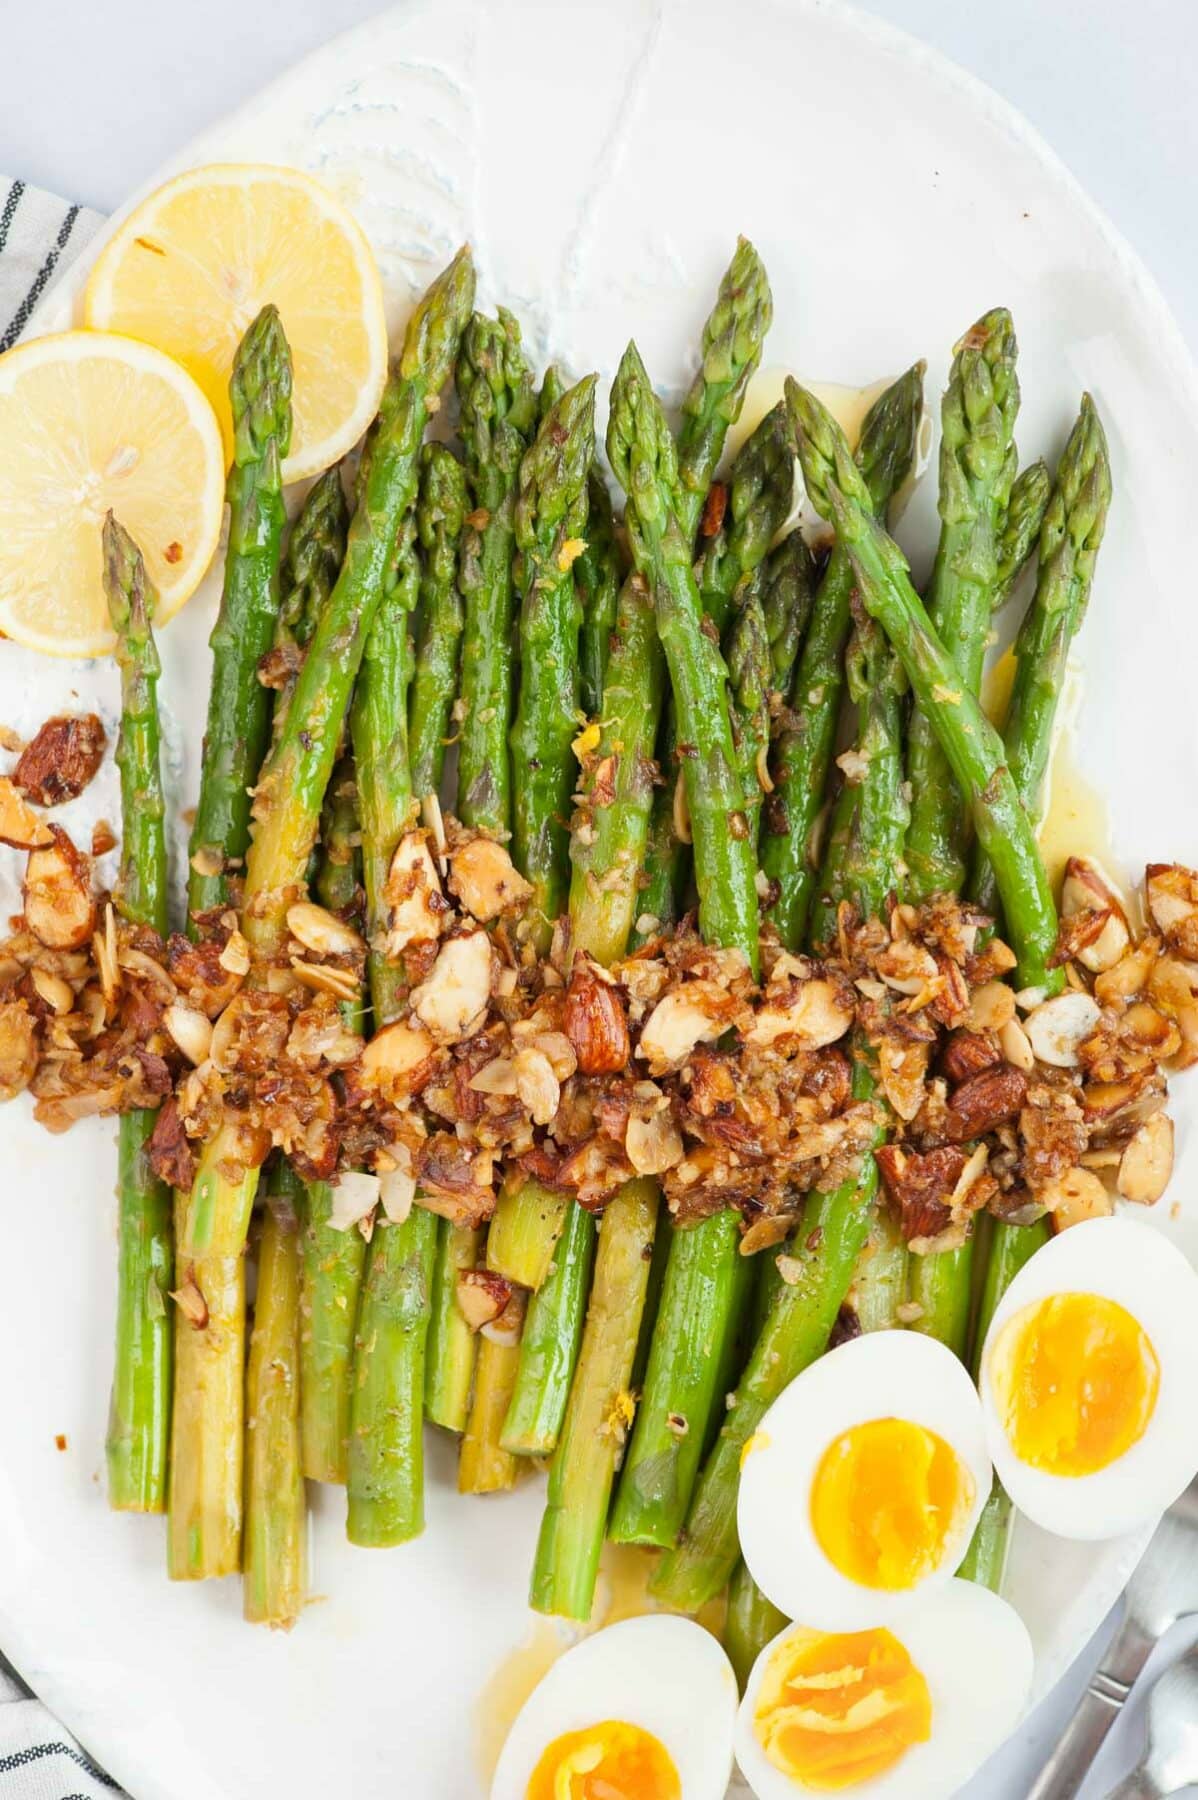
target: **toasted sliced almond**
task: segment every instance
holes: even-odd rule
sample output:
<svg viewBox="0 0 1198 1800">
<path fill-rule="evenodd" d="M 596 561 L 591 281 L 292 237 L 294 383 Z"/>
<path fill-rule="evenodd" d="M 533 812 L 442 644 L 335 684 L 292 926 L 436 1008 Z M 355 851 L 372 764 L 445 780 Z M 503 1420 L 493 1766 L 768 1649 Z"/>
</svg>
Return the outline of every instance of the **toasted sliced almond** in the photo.
<svg viewBox="0 0 1198 1800">
<path fill-rule="evenodd" d="M 1038 1192 L 1037 1197 L 1051 1212 L 1054 1228 L 1059 1231 L 1089 1219 L 1111 1216 L 1114 1209 L 1113 1199 L 1099 1176 L 1084 1167 L 1075 1167 Z"/>
<path fill-rule="evenodd" d="M 231 931 L 218 957 L 219 964 L 228 974 L 244 978 L 249 972 L 252 960 L 249 943 L 238 928 Z"/>
<path fill-rule="evenodd" d="M 632 1166 L 639 1175 L 659 1175 L 678 1165 L 683 1158 L 683 1141 L 669 1111 L 663 1108 L 644 1117 L 635 1112 L 630 1115 L 625 1134 L 625 1151 Z"/>
<path fill-rule="evenodd" d="M 315 964 L 293 956 L 291 966 L 293 977 L 312 991 L 327 993 L 340 1001 L 348 1003 L 356 1000 L 360 987 L 359 979 L 353 970 L 337 964 Z"/>
<path fill-rule="evenodd" d="M 1087 969 L 1096 974 L 1111 969 L 1126 952 L 1131 940 L 1130 927 L 1119 896 L 1090 859 L 1074 857 L 1068 861 L 1062 886 L 1061 907 L 1062 917 L 1067 919 L 1084 912 L 1104 912 L 1108 915 L 1098 935 L 1088 944 L 1078 950 L 1076 959 Z"/>
<path fill-rule="evenodd" d="M 780 1039 L 790 1038 L 810 1050 L 826 1047 L 843 1037 L 852 1022 L 853 1007 L 850 994 L 835 983 L 821 977 L 794 982 L 786 997 L 766 1002 L 758 1007 L 752 1024 L 745 1034 L 747 1042 L 766 1049 Z"/>
<path fill-rule="evenodd" d="M 434 1037 L 443 1042 L 454 1042 L 473 1034 L 484 1022 L 490 992 L 493 951 L 486 931 L 477 931 L 451 938 L 442 946 L 428 978 L 413 991 L 411 999 L 412 1010 Z"/>
<path fill-rule="evenodd" d="M 336 1231 L 347 1231 L 365 1219 L 373 1210 L 380 1197 L 380 1177 L 363 1171 L 344 1171 L 331 1189 L 331 1208 L 327 1224 Z"/>
<path fill-rule="evenodd" d="M 61 950 L 78 949 L 88 942 L 96 926 L 96 904 L 92 893 L 90 866 L 62 829 L 51 825 L 52 844 L 29 853 L 24 886 L 25 919 L 28 930 L 47 948 Z"/>
<path fill-rule="evenodd" d="M 999 1030 L 999 1045 L 1004 1059 L 1025 1073 L 1030 1073 L 1035 1066 L 1035 1054 L 1030 1040 L 1022 1024 L 1013 1015 Z"/>
<path fill-rule="evenodd" d="M 1179 864 L 1153 864 L 1148 867 L 1146 874 L 1146 893 L 1149 912 L 1154 924 L 1170 948 L 1182 957 L 1198 959 L 1198 873 Z"/>
<path fill-rule="evenodd" d="M 74 1004 L 74 992 L 70 984 L 59 975 L 35 965 L 30 972 L 32 985 L 39 997 L 57 1016 L 64 1016 L 72 1011 Z"/>
<path fill-rule="evenodd" d="M 483 1065 L 470 1080 L 469 1086 L 473 1091 L 494 1096 L 514 1097 L 518 1092 L 515 1065 L 512 1057 L 504 1055 L 495 1057 Z"/>
<path fill-rule="evenodd" d="M 551 1063 L 544 1052 L 532 1046 L 524 1046 L 516 1052 L 513 1063 L 517 1094 L 521 1102 L 529 1111 L 535 1124 L 548 1125 L 555 1117 L 560 1100 L 560 1085 Z"/>
<path fill-rule="evenodd" d="M 441 888 L 438 873 L 426 838 L 422 832 L 408 832 L 400 841 L 393 856 L 383 893 L 391 911 L 387 940 L 387 954 L 398 959 L 410 945 L 437 939 L 445 928 L 448 910 Z"/>
<path fill-rule="evenodd" d="M 475 837 L 452 853 L 448 886 L 468 913 L 480 923 L 487 923 L 506 913 L 516 912 L 526 906 L 533 893 L 532 887 L 516 870 L 509 853 L 503 845 L 485 837 Z"/>
<path fill-rule="evenodd" d="M 365 950 L 364 942 L 355 930 L 327 909 L 308 901 L 294 903 L 287 911 L 287 927 L 292 936 L 306 949 L 320 956 L 344 955 Z"/>
<path fill-rule="evenodd" d="M 511 1298 L 512 1285 L 506 1278 L 484 1267 L 460 1270 L 457 1281 L 456 1298 L 459 1310 L 472 1331 L 477 1332 L 502 1314 Z"/>
<path fill-rule="evenodd" d="M 1101 1015 L 1098 1004 L 1087 993 L 1074 991 L 1064 993 L 1042 1003 L 1028 1014 L 1024 1022 L 1024 1028 L 1035 1055 L 1040 1061 L 1055 1067 L 1068 1068 L 1078 1064 L 1078 1047 L 1096 1026 Z"/>
<path fill-rule="evenodd" d="M 700 1042 L 712 1042 L 721 1035 L 726 1023 L 722 1007 L 717 1009 L 698 990 L 698 984 L 690 984 L 667 994 L 655 1007 L 645 1023 L 637 1049 L 637 1055 L 646 1060 L 653 1075 L 681 1067 Z"/>
<path fill-rule="evenodd" d="M 212 1022 L 201 1012 L 178 1003 L 164 1009 L 163 1024 L 177 1046 L 193 1065 L 199 1065 L 210 1056 L 213 1034 Z"/>
<path fill-rule="evenodd" d="M 392 1225 L 403 1224 L 409 1216 L 415 1197 L 416 1185 L 410 1152 L 405 1144 L 397 1143 L 389 1147 L 388 1155 L 394 1165 L 380 1176 L 380 1201 L 384 1215 Z"/>
<path fill-rule="evenodd" d="M 9 777 L 0 777 L 0 841 L 20 850 L 31 850 L 47 847 L 54 842 L 53 830 L 48 823 L 40 818 L 26 800 L 17 791 Z"/>
<path fill-rule="evenodd" d="M 1140 1127 L 1123 1152 L 1116 1183 L 1120 1196 L 1129 1201 L 1141 1204 L 1153 1204 L 1162 1197 L 1172 1173 L 1174 1157 L 1174 1129 L 1172 1119 L 1163 1111 L 1157 1113 Z"/>
<path fill-rule="evenodd" d="M 995 980 L 983 983 L 970 994 L 966 1024 L 973 1031 L 998 1031 L 1015 1019 L 1016 1011 L 1015 994 L 1006 982 Z"/>
<path fill-rule="evenodd" d="M 424 1030 L 401 1019 L 377 1031 L 363 1050 L 360 1066 L 361 1079 L 366 1087 L 381 1087 L 392 1095 L 414 1090 L 425 1073 L 435 1048 L 432 1037 Z"/>
<path fill-rule="evenodd" d="M 1177 1024 L 1183 1042 L 1177 1064 L 1183 1068 L 1198 1061 L 1198 963 L 1173 956 L 1163 956 L 1156 961 L 1149 976 L 1148 990 L 1154 1003 Z"/>
</svg>

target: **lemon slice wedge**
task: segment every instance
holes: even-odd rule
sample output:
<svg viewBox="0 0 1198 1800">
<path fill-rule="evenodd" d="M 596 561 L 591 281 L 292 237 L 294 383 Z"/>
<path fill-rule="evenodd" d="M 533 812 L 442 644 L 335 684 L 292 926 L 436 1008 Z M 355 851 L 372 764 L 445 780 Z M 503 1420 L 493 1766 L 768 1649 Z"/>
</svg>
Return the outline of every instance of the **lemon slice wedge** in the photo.
<svg viewBox="0 0 1198 1800">
<path fill-rule="evenodd" d="M 29 647 L 61 656 L 98 656 L 111 650 L 114 642 L 102 586 L 101 525 L 110 507 L 141 548 L 160 598 L 156 624 L 170 618 L 196 590 L 216 550 L 222 522 L 225 467 L 220 429 L 209 402 L 187 372 L 161 352 L 124 336 L 78 330 L 31 340 L 0 357 L 0 632 Z"/>
<path fill-rule="evenodd" d="M 84 296 L 85 324 L 130 335 L 164 350 L 189 370 L 209 398 L 221 423 L 228 463 L 233 458 L 228 384 L 235 348 L 263 304 L 277 305 L 292 354 L 294 376 L 292 449 L 282 468 L 287 483 L 316 474 L 335 462 L 358 441 L 376 414 L 388 370 L 387 336 L 380 277 L 366 237 L 340 201 L 317 181 L 293 169 L 268 165 L 227 164 L 194 168 L 155 191 L 119 226 L 94 265 Z"/>
</svg>

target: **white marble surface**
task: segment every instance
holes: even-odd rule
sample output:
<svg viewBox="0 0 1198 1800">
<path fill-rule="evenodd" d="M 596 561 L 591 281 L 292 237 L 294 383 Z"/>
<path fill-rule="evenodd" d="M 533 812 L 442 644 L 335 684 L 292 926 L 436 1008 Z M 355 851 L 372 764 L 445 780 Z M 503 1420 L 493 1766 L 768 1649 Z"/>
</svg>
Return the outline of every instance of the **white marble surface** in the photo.
<svg viewBox="0 0 1198 1800">
<path fill-rule="evenodd" d="M 37 6 L 5 7 L 4 105 L 0 112 L 0 169 L 108 210 L 178 145 L 276 75 L 289 61 L 376 10 L 371 0 L 290 0 L 285 13 L 235 0 L 206 0 L 202 7 L 173 0 L 108 0 L 98 8 L 73 0 L 42 0 Z M 930 41 L 1002 92 L 1042 131 L 1152 268 L 1198 353 L 1198 235 L 1193 230 L 1198 184 L 1192 74 L 1198 54 L 1198 5 L 1186 0 L 1008 0 L 989 8 L 967 0 L 873 0 L 868 9 Z M 1097 1643 L 1005 1751 L 969 1789 L 970 1800 L 1020 1800 L 1098 1657 Z M 1136 1753 L 1139 1735 L 1135 1716 L 1126 1721 L 1085 1791 L 1086 1800 L 1105 1795 Z M 562 50 L 568 55 L 569 0 L 561 0 Z"/>
</svg>

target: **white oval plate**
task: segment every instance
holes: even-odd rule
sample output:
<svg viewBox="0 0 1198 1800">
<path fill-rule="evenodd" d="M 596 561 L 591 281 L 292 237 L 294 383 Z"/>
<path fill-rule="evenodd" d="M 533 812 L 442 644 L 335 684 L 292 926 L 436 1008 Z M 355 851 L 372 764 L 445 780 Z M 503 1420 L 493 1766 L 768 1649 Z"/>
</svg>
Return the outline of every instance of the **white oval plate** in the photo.
<svg viewBox="0 0 1198 1800">
<path fill-rule="evenodd" d="M 1087 684 L 1076 749 L 1110 805 L 1113 853 L 1128 872 L 1157 857 L 1198 861 L 1191 798 L 1198 786 L 1193 675 L 1198 649 L 1189 581 L 1198 454 L 1198 382 L 1168 312 L 1145 272 L 1038 138 L 993 94 L 888 27 L 820 0 L 741 0 L 734 17 L 718 0 L 513 0 L 504 6 L 435 0 L 389 12 L 309 59 L 158 174 L 207 159 L 262 159 L 296 164 L 330 181 L 354 206 L 380 257 L 393 325 L 461 239 L 475 244 L 484 303 L 503 300 L 521 315 L 534 355 L 609 374 L 632 331 L 665 392 L 676 396 L 690 371 L 696 334 L 738 231 L 754 238 L 771 272 L 777 317 L 765 359 L 813 377 L 862 385 L 928 356 L 930 395 L 939 394 L 952 341 L 988 305 L 1009 304 L 1021 335 L 1024 458 L 1060 449 L 1083 384 L 1097 395 L 1111 440 L 1117 496 L 1080 657 Z M 108 1123 L 51 1139 L 18 1103 L 0 1112 L 5 1167 L 0 1299 L 0 1643 L 51 1707 L 141 1800 L 239 1800 L 267 1794 L 464 1800 L 480 1791 L 475 1698 L 528 1628 L 524 1591 L 540 1506 L 540 1482 L 488 1501 L 458 1500 L 447 1445 L 432 1446 L 427 1532 L 417 1547 L 385 1555 L 350 1549 L 342 1534 L 340 1495 L 316 1496 L 313 1606 L 289 1638 L 243 1626 L 237 1582 L 188 1589 L 165 1581 L 160 1524 L 107 1513 L 101 1476 L 114 1288 L 113 1131 Z M 1144 1541 L 1074 1546 L 1021 1530 L 1008 1585 L 1037 1642 L 1039 1695 L 1051 1685 L 1111 1605 Z M 195 798 L 214 580 L 166 635 L 164 697 L 176 810 Z M 0 663 L 0 720 L 31 731 L 52 708 L 83 703 L 114 717 L 111 670 L 44 661 L 8 645 Z M 1162 1224 L 1198 1257 L 1198 1220 L 1191 1205 L 1197 1086 L 1179 1085 L 1180 1163 Z M 934 480 L 926 480 L 901 526 L 918 569 L 933 544 Z M 39 312 L 41 330 L 68 324 L 86 271 L 77 264 Z M 106 777 L 65 816 L 68 825 L 115 812 L 115 789 Z M 12 858 L 5 858 L 0 909 L 13 910 Z"/>
</svg>

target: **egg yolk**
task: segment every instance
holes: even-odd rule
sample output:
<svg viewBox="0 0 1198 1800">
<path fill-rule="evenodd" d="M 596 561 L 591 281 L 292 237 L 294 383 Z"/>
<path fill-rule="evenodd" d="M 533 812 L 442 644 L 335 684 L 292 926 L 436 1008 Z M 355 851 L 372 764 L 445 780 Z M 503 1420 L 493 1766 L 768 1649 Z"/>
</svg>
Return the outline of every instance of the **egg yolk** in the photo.
<svg viewBox="0 0 1198 1800">
<path fill-rule="evenodd" d="M 884 1417 L 851 1427 L 832 1442 L 819 1462 L 810 1494 L 811 1521 L 817 1542 L 833 1566 L 849 1580 L 870 1588 L 894 1591 L 911 1588 L 938 1567 L 974 1502 L 975 1486 L 970 1472 L 949 1444 L 932 1431 L 908 1420 Z"/>
<path fill-rule="evenodd" d="M 1070 1291 L 1031 1304 L 1014 1315 L 1002 1329 L 990 1354 L 990 1370 L 999 1416 L 1014 1453 L 1027 1465 L 1057 1476 L 1073 1477 L 1096 1473 L 1118 1460 L 1142 1437 L 1155 1411 L 1160 1381 L 1159 1365 L 1150 1340 L 1136 1319 L 1118 1303 L 1101 1295 Z"/>
<path fill-rule="evenodd" d="M 558 1736 L 544 1751 L 528 1784 L 526 1800 L 681 1800 L 682 1788 L 676 1765 L 660 1740 L 641 1727 L 621 1721 L 606 1721 Z"/>
<path fill-rule="evenodd" d="M 791 1632 L 779 1645 L 764 1670 L 754 1710 L 754 1729 L 767 1760 L 782 1772 L 808 1789 L 831 1791 L 847 1789 L 872 1780 L 891 1768 L 912 1746 L 931 1738 L 932 1704 L 927 1682 L 903 1644 L 884 1628 L 849 1634 L 826 1634 L 809 1631 Z"/>
</svg>

